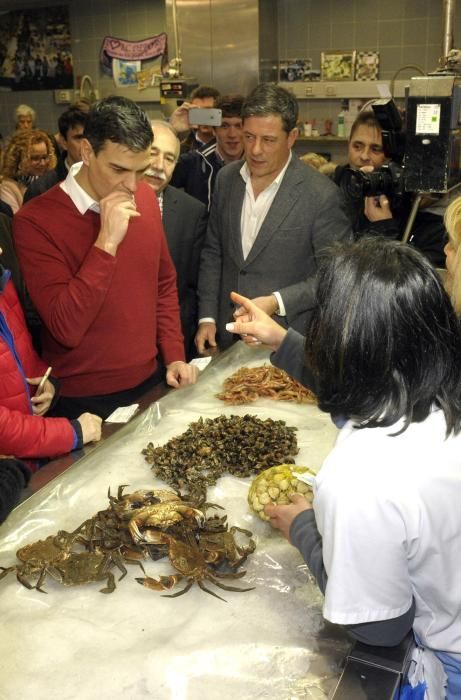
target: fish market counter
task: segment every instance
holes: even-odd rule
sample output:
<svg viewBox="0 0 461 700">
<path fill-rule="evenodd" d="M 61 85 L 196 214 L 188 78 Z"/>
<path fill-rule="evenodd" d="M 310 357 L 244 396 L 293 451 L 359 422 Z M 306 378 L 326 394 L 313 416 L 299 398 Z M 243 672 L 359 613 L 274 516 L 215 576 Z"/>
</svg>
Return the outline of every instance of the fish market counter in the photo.
<svg viewBox="0 0 461 700">
<path fill-rule="evenodd" d="M 77 586 L 63 586 L 48 574 L 42 584 L 46 594 L 19 584 L 13 571 L 0 580 L 0 699 L 95 700 L 116 699 L 197 700 L 231 699 L 310 700 L 331 697 L 351 646 L 341 629 L 322 621 L 322 597 L 298 552 L 276 531 L 250 511 L 246 499 L 251 479 L 225 474 L 208 490 L 207 501 L 223 507 L 229 524 L 252 532 L 257 547 L 244 564 L 245 576 L 225 581 L 226 585 L 254 590 L 239 592 L 224 590 L 207 580 L 205 586 L 226 600 L 222 601 L 193 585 L 187 593 L 173 599 L 138 584 L 135 578 L 143 576 L 138 566 L 130 566 L 122 581 L 115 567 L 116 590 L 106 595 L 100 593 L 104 580 Z M 299 452 L 294 462 L 317 470 L 335 440 L 336 430 L 327 415 L 321 413 L 316 406 L 263 399 L 246 405 L 228 406 L 217 398 L 224 379 L 243 365 L 255 367 L 269 362 L 269 354 L 262 349 L 250 350 L 240 342 L 212 360 L 195 385 L 180 391 L 171 391 L 79 459 L 46 466 L 53 478 L 48 484 L 35 478 L 30 497 L 18 506 L 0 528 L 0 566 L 7 567 L 20 563 L 15 554 L 20 547 L 65 530 L 71 532 L 99 511 L 108 508 L 108 489 L 115 496 L 120 485 L 126 484 L 125 491 L 169 487 L 154 476 L 141 451 L 150 443 L 161 446 L 199 419 L 247 415 L 276 419 L 296 428 Z M 157 561 L 144 559 L 146 575 L 157 578 L 175 572 L 166 557 Z"/>
</svg>

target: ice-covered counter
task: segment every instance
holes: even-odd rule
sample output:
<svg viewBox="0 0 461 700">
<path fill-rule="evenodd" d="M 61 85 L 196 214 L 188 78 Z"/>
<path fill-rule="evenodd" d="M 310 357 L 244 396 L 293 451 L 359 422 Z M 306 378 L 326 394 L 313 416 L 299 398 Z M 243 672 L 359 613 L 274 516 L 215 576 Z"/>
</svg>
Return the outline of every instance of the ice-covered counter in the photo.
<svg viewBox="0 0 461 700">
<path fill-rule="evenodd" d="M 234 585 L 256 587 L 250 592 L 239 593 L 217 590 L 227 601 L 223 602 L 194 587 L 186 594 L 172 600 L 135 583 L 140 570 L 133 566 L 111 595 L 100 594 L 101 582 L 65 588 L 48 576 L 45 582 L 46 594 L 24 588 L 11 573 L 0 582 L 0 700 L 47 698 L 51 700 L 152 699 L 159 700 L 203 700 L 226 699 L 308 700 L 327 697 L 337 681 L 349 645 L 340 629 L 324 624 L 321 613 L 322 597 L 297 551 L 277 533 L 250 512 L 246 503 L 250 480 L 225 475 L 208 492 L 208 500 L 224 506 L 230 523 L 252 531 L 258 547 L 245 564 L 247 574 Z M 183 432 L 197 418 L 251 413 L 262 419 L 272 417 L 297 427 L 299 451 L 295 463 L 319 468 L 337 433 L 329 419 L 314 406 L 264 400 L 244 406 L 227 406 L 216 398 L 224 379 L 241 366 L 258 366 L 268 361 L 268 352 L 251 350 L 239 343 L 211 363 L 194 387 L 168 394 L 107 441 L 19 506 L 0 529 L 0 566 L 16 563 L 16 549 L 63 529 L 70 531 L 107 505 L 108 487 L 115 493 L 119 484 L 128 484 L 128 490 L 166 486 L 154 478 L 140 450 L 150 441 L 160 445 Z M 149 576 L 174 573 L 167 559 L 144 562 Z"/>
</svg>

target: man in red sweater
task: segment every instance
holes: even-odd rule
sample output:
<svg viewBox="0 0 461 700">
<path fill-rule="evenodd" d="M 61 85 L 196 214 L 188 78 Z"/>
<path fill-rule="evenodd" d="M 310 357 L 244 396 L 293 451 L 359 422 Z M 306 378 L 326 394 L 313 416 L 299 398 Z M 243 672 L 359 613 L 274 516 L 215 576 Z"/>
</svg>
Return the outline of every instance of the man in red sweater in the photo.
<svg viewBox="0 0 461 700">
<path fill-rule="evenodd" d="M 110 97 L 99 102 L 90 111 L 82 142 L 82 162 L 72 166 L 66 180 L 31 201 L 21 209 L 14 221 L 15 242 L 28 291 L 43 322 L 43 356 L 61 382 L 61 397 L 56 413 L 72 418 L 85 410 L 105 418 L 118 406 L 131 404 L 145 391 L 165 377 L 168 384 L 177 388 L 196 382 L 197 369 L 185 363 L 174 268 L 165 239 L 157 200 L 150 187 L 140 180 L 149 164 L 152 132 L 148 118 L 134 102 L 120 97 Z"/>
</svg>

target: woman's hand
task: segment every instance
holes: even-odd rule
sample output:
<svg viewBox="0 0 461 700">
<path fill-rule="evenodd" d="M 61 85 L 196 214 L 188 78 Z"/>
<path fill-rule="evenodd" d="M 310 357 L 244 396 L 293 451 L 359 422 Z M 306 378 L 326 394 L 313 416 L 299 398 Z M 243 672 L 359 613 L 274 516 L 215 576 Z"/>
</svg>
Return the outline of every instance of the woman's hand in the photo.
<svg viewBox="0 0 461 700">
<path fill-rule="evenodd" d="M 265 506 L 264 511 L 266 515 L 270 518 L 271 525 L 275 528 L 280 530 L 287 540 L 289 540 L 289 533 L 292 524 L 297 515 L 303 511 L 312 509 L 312 504 L 307 501 L 306 498 L 298 494 L 292 493 L 294 494 L 289 494 L 292 503 L 288 505 L 279 505 L 269 504 Z"/>
<path fill-rule="evenodd" d="M 234 314 L 235 322 L 226 325 L 226 329 L 231 332 L 241 335 L 243 341 L 250 346 L 257 346 L 263 344 L 275 351 L 280 345 L 285 337 L 287 331 L 275 321 L 264 311 L 259 306 L 249 299 L 232 291 L 230 296 L 233 301 L 239 305 Z"/>
</svg>

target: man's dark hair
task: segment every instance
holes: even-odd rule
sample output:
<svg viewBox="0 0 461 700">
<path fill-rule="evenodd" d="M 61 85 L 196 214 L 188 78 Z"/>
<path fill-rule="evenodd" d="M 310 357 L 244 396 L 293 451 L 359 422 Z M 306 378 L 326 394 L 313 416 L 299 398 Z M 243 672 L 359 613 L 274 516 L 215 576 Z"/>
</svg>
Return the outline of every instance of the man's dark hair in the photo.
<svg viewBox="0 0 461 700">
<path fill-rule="evenodd" d="M 249 95 L 244 102 L 242 109 L 242 120 L 251 117 L 263 117 L 275 115 L 279 115 L 282 120 L 283 129 L 289 133 L 295 128 L 298 120 L 298 104 L 295 96 L 289 91 L 273 83 L 260 83 Z"/>
<path fill-rule="evenodd" d="M 357 129 L 361 126 L 365 126 L 376 129 L 381 134 L 382 128 L 375 114 L 372 110 L 366 110 L 359 113 L 352 125 L 350 133 L 349 140 L 352 140 L 354 134 Z"/>
<path fill-rule="evenodd" d="M 194 89 L 191 93 L 187 101 L 191 101 L 195 98 L 199 99 L 212 98 L 216 101 L 216 100 L 220 95 L 220 91 L 213 87 L 205 85 L 201 85 Z"/>
<path fill-rule="evenodd" d="M 84 112 L 76 107 L 70 107 L 61 114 L 58 120 L 58 126 L 59 132 L 64 139 L 66 139 L 69 130 L 79 126 L 85 127 L 88 119 L 88 113 Z"/>
<path fill-rule="evenodd" d="M 88 118 L 83 136 L 87 138 L 96 154 L 102 149 L 107 140 L 125 146 L 132 151 L 139 152 L 148 149 L 152 143 L 153 135 L 149 120 L 144 111 L 132 100 L 118 96 L 110 96 L 100 101 L 93 106 L 88 114 Z"/>
<path fill-rule="evenodd" d="M 215 107 L 221 109 L 223 118 L 241 117 L 242 109 L 245 98 L 241 95 L 237 94 L 233 94 L 229 95 L 224 95 L 219 97 L 216 101 Z"/>
<path fill-rule="evenodd" d="M 317 292 L 317 306 L 310 321 L 306 341 L 306 366 L 313 373 L 320 409 L 338 416 L 343 416 L 364 427 L 390 426 L 403 418 L 403 431 L 410 423 L 423 421 L 435 406 L 442 409 L 446 419 L 447 433 L 459 433 L 461 425 L 461 334 L 460 323 L 438 276 L 430 264 L 420 252 L 402 243 L 373 237 L 338 246 L 320 263 Z"/>
</svg>

